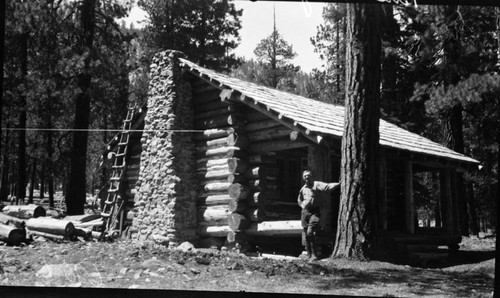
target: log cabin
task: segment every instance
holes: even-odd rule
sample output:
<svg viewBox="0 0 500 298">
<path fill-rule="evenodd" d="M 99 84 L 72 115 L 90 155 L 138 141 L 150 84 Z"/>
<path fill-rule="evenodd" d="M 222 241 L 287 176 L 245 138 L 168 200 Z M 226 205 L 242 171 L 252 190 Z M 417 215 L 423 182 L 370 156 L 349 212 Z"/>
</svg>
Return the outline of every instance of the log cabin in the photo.
<svg viewBox="0 0 500 298">
<path fill-rule="evenodd" d="M 322 102 L 244 81 L 200 66 L 183 58 L 183 54 L 176 51 L 165 51 L 156 55 L 151 66 L 151 77 L 147 106 L 135 113 L 126 156 L 126 169 L 121 180 L 120 190 L 125 213 L 121 229 L 126 228 L 128 237 L 141 240 L 149 239 L 172 246 L 187 240 L 226 239 L 226 244 L 236 243 L 252 237 L 260 239 L 300 239 L 302 229 L 300 225 L 300 209 L 297 204 L 297 194 L 302 185 L 301 174 L 304 169 L 311 169 L 315 179 L 328 182 L 339 180 L 341 155 L 340 148 L 344 123 L 344 107 Z M 478 166 L 478 161 L 453 151 L 439 144 L 380 119 L 380 160 L 378 214 L 382 248 L 389 252 L 402 246 L 420 245 L 447 246 L 454 249 L 461 240 L 459 233 L 456 188 L 456 174 Z M 324 194 L 321 222 L 325 242 L 333 241 L 336 228 L 339 193 Z M 421 180 L 434 179 L 433 188 L 422 190 Z M 112 151 L 113 141 L 107 148 Z M 431 203 L 422 204 L 427 199 Z"/>
</svg>

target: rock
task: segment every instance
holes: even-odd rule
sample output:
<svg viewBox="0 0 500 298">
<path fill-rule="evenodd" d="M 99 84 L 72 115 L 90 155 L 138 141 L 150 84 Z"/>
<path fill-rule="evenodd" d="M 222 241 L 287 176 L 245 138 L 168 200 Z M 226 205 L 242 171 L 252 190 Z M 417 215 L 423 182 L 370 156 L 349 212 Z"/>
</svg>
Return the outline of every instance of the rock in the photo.
<svg viewBox="0 0 500 298">
<path fill-rule="evenodd" d="M 176 250 L 180 250 L 184 252 L 195 251 L 196 251 L 194 245 L 189 242 L 185 241 L 187 242 L 184 242 L 177 247 Z"/>
<path fill-rule="evenodd" d="M 194 274 L 200 274 L 201 272 L 201 271 L 195 268 L 191 268 L 190 271 Z"/>
<path fill-rule="evenodd" d="M 141 268 L 146 269 L 157 269 L 165 266 L 165 264 L 164 262 L 153 257 L 153 258 L 150 259 L 145 261 L 141 264 Z"/>
<path fill-rule="evenodd" d="M 69 276 L 74 276 L 76 271 L 80 269 L 80 266 L 77 264 L 47 264 L 42 267 L 36 274 L 37 277 L 46 278 L 60 277 Z"/>
</svg>

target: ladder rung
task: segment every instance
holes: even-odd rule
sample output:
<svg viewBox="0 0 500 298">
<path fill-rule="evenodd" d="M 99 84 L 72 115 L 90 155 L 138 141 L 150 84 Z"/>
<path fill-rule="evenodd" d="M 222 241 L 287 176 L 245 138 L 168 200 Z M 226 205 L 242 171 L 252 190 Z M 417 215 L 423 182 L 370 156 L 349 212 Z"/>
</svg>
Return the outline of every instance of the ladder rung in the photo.
<svg viewBox="0 0 500 298">
<path fill-rule="evenodd" d="M 128 142 L 122 142 L 117 144 L 120 146 L 127 145 L 128 145 Z"/>
<path fill-rule="evenodd" d="M 121 179 L 121 177 L 111 177 L 110 180 L 113 181 L 120 181 Z"/>
<path fill-rule="evenodd" d="M 113 204 L 116 202 L 114 201 L 105 201 L 104 203 L 108 205 Z"/>
<path fill-rule="evenodd" d="M 111 192 L 116 192 L 119 190 L 117 189 L 110 189 L 112 188 L 108 189 L 108 193 Z"/>
<path fill-rule="evenodd" d="M 126 165 L 123 164 L 121 165 L 114 165 L 113 164 L 112 169 L 121 169 Z"/>
</svg>

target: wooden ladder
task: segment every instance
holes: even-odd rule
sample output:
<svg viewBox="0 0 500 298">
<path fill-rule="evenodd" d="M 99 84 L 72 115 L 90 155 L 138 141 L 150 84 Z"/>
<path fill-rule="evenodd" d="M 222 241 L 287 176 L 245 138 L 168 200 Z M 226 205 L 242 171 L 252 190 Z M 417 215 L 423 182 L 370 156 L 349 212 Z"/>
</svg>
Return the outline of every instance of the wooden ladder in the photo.
<svg viewBox="0 0 500 298">
<path fill-rule="evenodd" d="M 126 154 L 127 154 L 130 137 L 132 122 L 136 108 L 135 104 L 131 103 L 128 108 L 126 117 L 123 122 L 122 130 L 119 134 L 119 141 L 115 152 L 110 179 L 109 180 L 110 184 L 101 214 L 104 228 L 101 235 L 101 239 L 107 236 L 110 236 L 116 234 L 120 234 L 122 218 L 120 221 L 120 225 L 117 230 L 117 223 L 119 215 L 123 218 L 123 209 L 122 209 L 124 202 L 119 193 L 120 185 L 123 178 L 126 166 Z"/>
</svg>

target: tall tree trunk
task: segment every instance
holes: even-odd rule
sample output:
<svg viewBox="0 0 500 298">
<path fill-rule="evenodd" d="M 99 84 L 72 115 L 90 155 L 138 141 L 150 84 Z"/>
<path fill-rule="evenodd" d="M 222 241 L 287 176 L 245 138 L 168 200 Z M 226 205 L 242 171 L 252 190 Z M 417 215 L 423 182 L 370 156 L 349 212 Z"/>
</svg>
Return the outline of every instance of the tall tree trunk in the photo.
<svg viewBox="0 0 500 298">
<path fill-rule="evenodd" d="M 444 86 L 456 85 L 460 81 L 459 72 L 459 68 L 458 64 L 461 58 L 461 50 L 460 36 L 461 34 L 458 23 L 458 19 L 459 15 L 457 6 L 445 6 L 444 11 L 444 16 L 448 26 L 449 33 L 443 44 L 445 64 L 444 75 Z M 463 108 L 459 101 L 455 100 L 455 104 L 452 108 L 448 117 L 447 134 L 447 146 L 457 152 L 464 153 L 463 124 L 462 114 Z M 466 193 L 463 174 L 457 172 L 457 184 L 456 201 L 452 204 L 458 204 L 458 222 L 461 236 L 469 236 L 469 221 L 468 217 Z"/>
<path fill-rule="evenodd" d="M 380 94 L 380 57 L 381 53 L 380 10 L 380 5 L 372 4 L 348 3 L 347 8 L 347 23 L 346 79 L 346 95 L 344 129 L 342 144 L 341 173 L 341 197 L 337 232 L 333 256 L 361 259 L 370 258 L 377 244 L 377 222 L 378 173 Z"/>
<path fill-rule="evenodd" d="M 8 145 L 3 147 L 2 171 L 1 179 L 0 198 L 0 202 L 5 201 L 7 200 L 9 193 L 9 172 L 10 170 L 8 157 L 9 155 L 9 149 L 8 151 L 9 146 Z M 8 144 L 9 136 L 9 131 L 6 131 L 5 144 Z"/>
<path fill-rule="evenodd" d="M 5 36 L 6 14 L 6 1 L 0 1 L 0 43 L 1 41 L 0 48 L 0 69 L 4 70 L 5 43 Z M 2 71 L 2 75 L 0 77 L 0 153 L 2 153 L 1 148 L 5 148 L 2 145 L 2 126 L 3 120 L 2 115 L 3 109 L 3 105 L 4 97 L 3 99 L 4 87 L 4 76 Z M 6 164 L 2 163 L 2 172 L 0 184 L 0 204 L 4 200 L 4 196 L 6 184 L 5 186 L 4 181 L 4 177 L 5 165 Z M 3 155 L 4 153 L 4 161 L 6 154 L 7 150 L 4 150 Z M 7 137 L 5 141 L 7 143 Z"/>
<path fill-rule="evenodd" d="M 21 94 L 20 101 L 19 133 L 18 148 L 18 175 L 17 186 L 18 184 L 17 193 L 17 203 L 21 200 L 24 202 L 26 195 L 26 135 L 27 109 L 27 105 L 25 96 Z M 27 74 L 28 52 L 28 34 L 24 33 L 21 37 L 21 73 L 24 81 Z"/>
<path fill-rule="evenodd" d="M 382 112 L 386 106 L 387 107 L 396 104 L 397 100 L 396 85 L 397 87 L 397 57 L 390 51 L 384 51 L 382 65 L 382 75 L 381 82 L 382 86 L 381 101 Z M 383 32 L 382 39 L 389 45 L 385 47 L 395 47 L 397 42 L 397 38 L 399 35 L 399 27 L 394 18 L 393 5 L 382 5 L 383 14 L 382 23 Z"/>
<path fill-rule="evenodd" d="M 45 167 L 45 162 L 42 162 L 41 164 L 41 168 L 40 172 L 41 174 L 39 177 L 40 182 L 39 193 L 39 197 L 40 201 L 42 201 L 44 197 L 45 189 L 45 174 L 46 176 Z"/>
<path fill-rule="evenodd" d="M 29 187 L 29 195 L 28 202 L 29 204 L 33 204 L 34 188 L 35 188 L 36 178 L 36 168 L 37 162 L 36 158 L 33 158 L 32 164 L 31 167 L 31 181 Z"/>
<path fill-rule="evenodd" d="M 500 297 L 500 266 L 499 255 L 500 254 L 496 253 L 495 260 L 495 274 L 494 287 L 495 291 L 494 293 L 494 297 Z M 500 6 L 496 7 L 497 24 L 496 28 L 497 34 L 497 62 L 496 67 L 497 73 L 500 73 Z M 496 252 L 500 252 L 500 244 L 498 235 L 498 231 L 500 231 L 500 203 L 497 199 L 496 204 L 496 229 L 497 233 L 496 242 Z M 500 118 L 497 118 L 497 146 L 500 146 Z M 497 170 L 497 197 L 500 193 L 500 171 Z M 500 101 L 497 97 L 497 115 L 500 115 Z M 500 164 L 500 150 L 498 150 L 497 154 L 497 168 Z"/>
<path fill-rule="evenodd" d="M 73 142 L 71 154 L 71 163 L 70 178 L 68 188 L 68 192 L 66 196 L 67 214 L 72 215 L 83 214 L 86 195 L 86 161 L 88 134 L 87 130 L 89 125 L 91 94 L 90 93 L 91 81 L 90 66 L 93 44 L 95 16 L 95 8 L 96 0 L 84 0 L 81 7 L 81 11 L 82 43 L 81 47 L 82 54 L 86 52 L 89 54 L 85 60 L 84 67 L 78 78 L 78 84 L 81 91 L 76 97 Z"/>
</svg>

